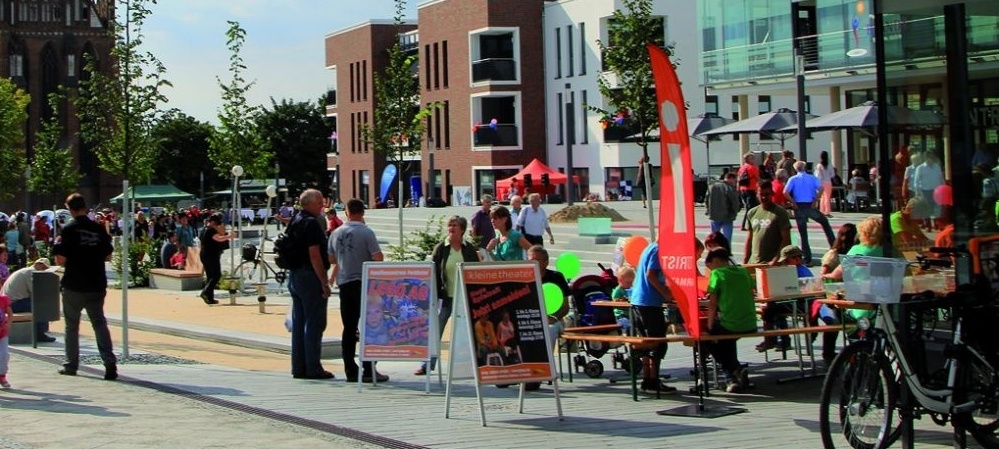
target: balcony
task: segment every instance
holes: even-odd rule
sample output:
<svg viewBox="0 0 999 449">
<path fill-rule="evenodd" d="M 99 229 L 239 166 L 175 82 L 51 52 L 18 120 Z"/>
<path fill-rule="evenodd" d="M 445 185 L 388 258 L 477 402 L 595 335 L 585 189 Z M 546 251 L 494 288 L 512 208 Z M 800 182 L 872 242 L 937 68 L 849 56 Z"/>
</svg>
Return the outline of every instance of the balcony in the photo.
<svg viewBox="0 0 999 449">
<path fill-rule="evenodd" d="M 492 58 L 473 61 L 472 66 L 472 81 L 477 83 L 480 82 L 503 81 L 517 81 L 516 66 L 516 60 L 508 58 Z"/>
<path fill-rule="evenodd" d="M 337 94 L 336 90 L 328 90 L 325 97 L 325 107 L 327 115 L 331 115 L 335 113 L 337 109 Z"/>
<path fill-rule="evenodd" d="M 483 146 L 504 147 L 514 147 L 519 146 L 518 133 L 518 126 L 511 124 L 498 124 L 494 130 L 488 125 L 480 125 L 473 135 L 474 139 L 474 146 L 479 147 Z"/>
</svg>

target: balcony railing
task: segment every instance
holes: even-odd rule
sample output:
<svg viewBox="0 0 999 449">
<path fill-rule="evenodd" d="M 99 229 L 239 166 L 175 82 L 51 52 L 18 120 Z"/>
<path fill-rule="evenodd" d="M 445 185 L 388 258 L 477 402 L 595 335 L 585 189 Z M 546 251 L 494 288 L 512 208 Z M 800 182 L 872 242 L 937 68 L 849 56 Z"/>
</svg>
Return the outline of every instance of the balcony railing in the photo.
<svg viewBox="0 0 999 449">
<path fill-rule="evenodd" d="M 794 75 L 794 45 L 791 38 L 703 52 L 701 60 L 704 84 L 709 85 L 743 82 L 768 78 L 789 77 Z M 865 24 L 857 28 L 823 33 L 799 38 L 804 58 L 806 72 L 829 72 L 855 70 L 859 68 L 873 68 L 875 63 L 874 30 Z M 886 66 L 906 65 L 945 58 L 945 31 L 943 16 L 925 17 L 905 20 L 900 16 L 888 14 L 885 18 L 885 42 Z M 968 58 L 999 55 L 999 19 L 992 17 L 977 17 L 969 22 L 968 35 L 969 45 Z"/>
<path fill-rule="evenodd" d="M 335 107 L 337 104 L 337 91 L 335 90 L 328 90 L 325 98 L 326 100 L 326 106 L 331 106 Z"/>
<path fill-rule="evenodd" d="M 489 146 L 506 147 L 519 145 L 518 134 L 518 126 L 511 124 L 500 124 L 494 129 L 487 125 L 480 125 L 474 133 L 474 146 Z"/>
<path fill-rule="evenodd" d="M 497 81 L 516 81 L 516 60 L 507 58 L 491 58 L 489 59 L 483 59 L 472 62 L 472 78 L 473 82 Z"/>
</svg>

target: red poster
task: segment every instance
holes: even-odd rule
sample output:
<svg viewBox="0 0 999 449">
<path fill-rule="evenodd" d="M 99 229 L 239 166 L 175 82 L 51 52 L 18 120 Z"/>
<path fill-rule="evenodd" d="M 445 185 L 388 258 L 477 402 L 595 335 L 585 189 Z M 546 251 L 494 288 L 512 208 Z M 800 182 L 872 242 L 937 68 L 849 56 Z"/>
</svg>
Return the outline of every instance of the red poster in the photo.
<svg viewBox="0 0 999 449">
<path fill-rule="evenodd" d="M 660 207 L 658 237 L 661 265 L 669 288 L 679 307 L 689 333 L 696 338 L 700 336 L 700 323 L 698 319 L 697 282 L 697 271 L 694 250 L 695 229 L 694 224 L 692 166 L 684 100 L 678 78 L 667 54 L 660 47 L 648 44 L 659 109 L 659 120 L 661 151 Z"/>
</svg>

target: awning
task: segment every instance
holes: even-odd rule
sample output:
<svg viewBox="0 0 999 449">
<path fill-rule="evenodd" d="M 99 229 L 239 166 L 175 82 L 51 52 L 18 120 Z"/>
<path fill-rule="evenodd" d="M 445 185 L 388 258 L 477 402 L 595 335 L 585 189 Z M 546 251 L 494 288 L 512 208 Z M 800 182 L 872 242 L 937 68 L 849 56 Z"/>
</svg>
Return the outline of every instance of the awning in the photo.
<svg viewBox="0 0 999 449">
<path fill-rule="evenodd" d="M 191 200 L 196 199 L 195 195 L 181 190 L 173 185 L 140 185 L 131 188 L 132 199 L 135 201 L 147 202 Z M 118 202 L 122 201 L 123 195 L 119 195 L 111 199 L 111 202 Z"/>
</svg>

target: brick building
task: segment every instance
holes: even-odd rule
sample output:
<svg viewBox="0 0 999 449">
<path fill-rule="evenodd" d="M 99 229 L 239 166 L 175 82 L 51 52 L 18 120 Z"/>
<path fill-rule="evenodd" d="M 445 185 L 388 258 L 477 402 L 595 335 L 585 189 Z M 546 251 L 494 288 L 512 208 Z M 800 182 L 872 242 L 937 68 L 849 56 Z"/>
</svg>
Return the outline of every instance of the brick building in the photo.
<svg viewBox="0 0 999 449">
<path fill-rule="evenodd" d="M 421 103 L 441 103 L 429 119 L 420 160 L 411 164 L 424 180 L 434 178 L 432 197 L 442 197 L 450 204 L 455 191 L 468 193 L 473 199 L 495 191 L 495 181 L 510 176 L 535 158 L 545 159 L 545 98 L 542 23 L 542 9 L 547 0 L 439 0 L 422 3 L 418 10 L 418 36 L 415 25 L 409 24 L 400 30 L 389 22 L 370 22 L 333 33 L 326 38 L 326 65 L 336 71 L 337 104 L 327 109 L 329 115 L 335 116 L 338 126 L 337 157 L 330 157 L 330 169 L 337 172 L 342 198 L 359 197 L 370 203 L 379 194 L 375 191 L 386 162 L 367 149 L 356 131 L 372 117 L 373 78 L 387 63 L 386 49 L 402 38 L 405 47 L 418 52 Z M 428 176 L 432 164 L 434 175 Z"/>
<path fill-rule="evenodd" d="M 84 65 L 87 58 L 95 58 L 102 70 L 110 69 L 109 54 L 112 43 L 107 31 L 107 25 L 113 13 L 113 3 L 107 0 L 0 0 L 0 75 L 12 79 L 15 84 L 30 94 L 29 119 L 25 129 L 26 139 L 25 146 L 29 160 L 33 154 L 33 147 L 43 119 L 51 116 L 52 112 L 47 100 L 48 94 L 56 91 L 60 86 L 77 87 L 81 78 L 85 76 Z M 97 158 L 92 152 L 81 148 L 79 133 L 80 128 L 73 103 L 65 102 L 60 113 L 63 123 L 65 141 L 73 146 L 80 171 L 84 176 L 80 191 L 91 201 L 112 196 L 113 179 L 102 174 L 97 165 Z M 11 204 L 0 204 L 0 210 L 36 209 L 62 199 L 44 198 L 34 195 L 25 196 L 25 185 L 16 186 L 2 186 L 19 192 Z"/>
</svg>

